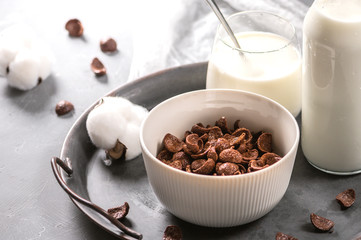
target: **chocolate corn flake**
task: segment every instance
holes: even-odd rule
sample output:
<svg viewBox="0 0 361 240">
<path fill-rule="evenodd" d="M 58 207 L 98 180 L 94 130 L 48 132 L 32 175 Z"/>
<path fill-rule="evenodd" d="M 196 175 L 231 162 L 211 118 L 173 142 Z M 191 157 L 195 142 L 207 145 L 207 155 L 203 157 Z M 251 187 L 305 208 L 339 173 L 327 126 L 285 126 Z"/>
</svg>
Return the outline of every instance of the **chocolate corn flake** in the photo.
<svg viewBox="0 0 361 240">
<path fill-rule="evenodd" d="M 215 125 L 219 127 L 222 131 L 224 133 L 231 133 L 231 131 L 229 130 L 227 125 L 227 121 L 225 117 L 221 117 L 220 119 L 216 121 Z"/>
<path fill-rule="evenodd" d="M 107 210 L 108 214 L 117 219 L 120 220 L 124 219 L 127 215 L 129 211 L 129 205 L 126 201 L 124 204 L 118 207 L 112 208 L 111 208 Z"/>
<path fill-rule="evenodd" d="M 157 158 L 158 159 L 162 161 L 170 161 L 173 157 L 173 153 L 172 153 L 166 149 L 164 149 L 158 153 Z"/>
<path fill-rule="evenodd" d="M 219 138 L 215 141 L 214 145 L 216 152 L 220 153 L 224 150 L 229 149 L 231 146 L 230 141 L 225 138 L 221 137 Z"/>
<path fill-rule="evenodd" d="M 240 163 L 242 162 L 242 157 L 241 153 L 236 150 L 232 148 L 230 148 L 223 150 L 219 155 L 219 159 L 221 162 L 225 162 Z"/>
<path fill-rule="evenodd" d="M 172 158 L 171 160 L 172 162 L 176 161 L 180 161 L 181 165 L 181 169 L 185 170 L 187 166 L 191 164 L 191 160 L 189 156 L 183 152 L 181 150 L 180 152 L 174 153 Z"/>
<path fill-rule="evenodd" d="M 178 226 L 172 225 L 168 226 L 167 226 L 164 232 L 163 239 L 164 240 L 181 240 L 183 238 L 181 229 Z"/>
<path fill-rule="evenodd" d="M 204 159 L 200 159 L 192 162 L 191 166 L 191 170 L 195 173 L 207 175 L 212 173 L 215 167 L 215 161 L 214 161 L 211 159 L 206 160 Z"/>
<path fill-rule="evenodd" d="M 229 162 L 223 163 L 219 163 L 221 162 L 217 163 L 216 171 L 217 175 L 223 175 L 221 176 L 228 175 L 234 175 L 241 174 L 241 172 L 239 170 L 239 166 L 237 164 Z"/>
<path fill-rule="evenodd" d="M 210 159 L 214 160 L 216 162 L 218 159 L 218 155 L 216 151 L 215 147 L 210 147 L 210 148 L 207 152 L 207 158 Z"/>
<path fill-rule="evenodd" d="M 272 135 L 269 133 L 263 133 L 258 137 L 257 142 L 258 149 L 262 151 L 263 152 L 271 152 L 272 150 Z"/>
<path fill-rule="evenodd" d="M 163 140 L 164 147 L 170 152 L 175 153 L 181 151 L 183 147 L 183 142 L 180 140 L 175 136 L 169 133 L 167 134 L 166 134 Z"/>
<path fill-rule="evenodd" d="M 183 169 L 182 164 L 183 163 L 179 160 L 175 160 L 177 161 L 173 161 L 169 163 L 169 167 L 170 166 L 177 169 L 182 170 Z"/>
<path fill-rule="evenodd" d="M 260 160 L 264 162 L 265 165 L 271 165 L 277 162 L 281 159 L 281 157 L 274 153 L 268 153 L 270 152 L 263 154 L 261 158 L 260 156 Z"/>
<path fill-rule="evenodd" d="M 334 222 L 328 219 L 315 214 L 316 213 L 311 213 L 310 218 L 311 222 L 315 228 L 319 230 L 319 231 L 326 232 L 330 231 L 334 226 Z"/>
<path fill-rule="evenodd" d="M 233 136 L 242 137 L 240 138 L 244 139 L 244 142 L 247 143 L 251 141 L 253 137 L 251 131 L 249 129 L 243 128 L 239 128 L 232 133 Z"/>
<path fill-rule="evenodd" d="M 62 116 L 74 110 L 74 106 L 71 102 L 64 100 L 61 101 L 56 104 L 55 111 L 58 116 Z"/>
<path fill-rule="evenodd" d="M 269 166 L 269 165 L 265 163 L 266 162 L 260 159 L 258 160 L 251 160 L 249 163 L 248 172 L 258 171 L 265 168 Z"/>
<path fill-rule="evenodd" d="M 281 232 L 277 232 L 275 239 L 278 240 L 298 240 L 298 239 L 290 235 L 285 234 Z"/>
<path fill-rule="evenodd" d="M 98 58 L 94 58 L 91 63 L 91 68 L 93 72 L 94 72 L 96 76 L 102 76 L 106 74 L 106 69 L 104 65 Z"/>
<path fill-rule="evenodd" d="M 117 45 L 116 41 L 112 38 L 109 38 L 105 40 L 101 40 L 100 43 L 100 47 L 102 52 L 115 52 L 117 49 Z"/>
<path fill-rule="evenodd" d="M 217 139 L 222 137 L 223 136 L 223 132 L 222 131 L 218 126 L 213 126 L 215 127 L 209 128 L 208 137 L 209 135 L 208 140 L 217 140 Z"/>
<path fill-rule="evenodd" d="M 199 123 L 197 124 L 196 124 L 192 127 L 191 131 L 186 131 L 191 133 L 193 133 L 191 132 L 198 134 L 198 135 L 202 135 L 207 133 L 211 130 L 203 126 L 203 124 Z"/>
<path fill-rule="evenodd" d="M 258 150 L 256 149 L 251 149 L 249 150 L 248 150 L 242 153 L 242 160 L 247 161 L 254 160 L 258 158 Z"/>
<path fill-rule="evenodd" d="M 240 126 L 240 119 L 234 123 L 234 129 L 230 129 L 227 125 L 226 117 L 222 117 L 216 121 L 214 126 L 210 125 L 206 126 L 201 123 L 194 124 L 189 131 L 185 129 L 184 138 L 180 139 L 170 133 L 166 134 L 163 139 L 163 145 L 156 157 L 164 163 L 177 169 L 192 173 L 208 175 L 223 176 L 236 175 L 249 173 L 263 169 L 279 161 L 282 158 L 277 154 L 272 152 L 272 134 L 264 132 L 253 133 L 247 128 Z"/>
<path fill-rule="evenodd" d="M 79 19 L 71 19 L 66 23 L 65 28 L 68 32 L 70 36 L 75 37 L 79 37 L 83 35 L 83 26 Z"/>
<path fill-rule="evenodd" d="M 255 146 L 251 143 L 241 142 L 238 147 L 237 149 L 241 154 L 242 152 L 242 154 L 246 152 L 254 149 L 253 146 Z"/>
<path fill-rule="evenodd" d="M 186 138 L 185 142 L 188 150 L 193 153 L 198 153 L 203 147 L 203 142 L 201 138 L 196 134 L 189 134 Z"/>
<path fill-rule="evenodd" d="M 338 194 L 336 197 L 337 202 L 341 205 L 342 208 L 348 208 L 352 206 L 354 204 L 356 196 L 355 191 L 354 189 L 348 189 Z"/>
</svg>

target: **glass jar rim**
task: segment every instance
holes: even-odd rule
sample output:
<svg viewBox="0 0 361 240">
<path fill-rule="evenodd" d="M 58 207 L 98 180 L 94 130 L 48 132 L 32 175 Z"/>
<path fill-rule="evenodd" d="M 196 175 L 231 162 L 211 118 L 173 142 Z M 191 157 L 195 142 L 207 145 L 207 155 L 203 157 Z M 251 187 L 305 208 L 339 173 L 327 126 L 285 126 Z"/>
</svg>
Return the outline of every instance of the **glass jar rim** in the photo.
<svg viewBox="0 0 361 240">
<path fill-rule="evenodd" d="M 280 51 L 280 50 L 285 48 L 292 44 L 295 39 L 297 39 L 296 32 L 296 30 L 293 24 L 288 20 L 274 13 L 266 11 L 251 10 L 247 11 L 238 12 L 229 16 L 226 19 L 228 23 L 232 18 L 242 15 L 251 14 L 265 14 L 276 17 L 281 20 L 287 24 L 291 27 L 292 34 L 290 35 L 293 36 L 289 38 L 283 37 L 287 40 L 286 44 L 285 44 L 280 47 L 274 49 L 263 51 L 248 51 L 241 48 L 234 46 L 232 42 L 231 44 L 223 39 L 225 38 L 220 37 L 220 34 L 219 34 L 221 30 L 225 31 L 225 30 L 222 25 L 223 24 L 219 24 L 217 28 L 217 35 L 221 42 L 233 50 L 240 51 L 238 52 L 245 53 L 268 53 Z"/>
</svg>

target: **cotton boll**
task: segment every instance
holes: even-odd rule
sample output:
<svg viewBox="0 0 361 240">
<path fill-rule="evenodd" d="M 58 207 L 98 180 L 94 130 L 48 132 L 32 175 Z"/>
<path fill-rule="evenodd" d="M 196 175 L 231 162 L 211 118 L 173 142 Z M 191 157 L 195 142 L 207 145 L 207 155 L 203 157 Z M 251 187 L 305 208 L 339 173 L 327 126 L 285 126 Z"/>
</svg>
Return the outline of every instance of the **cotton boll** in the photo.
<svg viewBox="0 0 361 240">
<path fill-rule="evenodd" d="M 114 112 L 108 105 L 103 102 L 102 104 L 92 110 L 89 114 L 86 123 L 86 127 L 90 138 L 94 145 L 100 148 L 105 149 L 110 149 L 114 147 L 118 138 L 121 133 L 123 133 L 126 127 L 126 122 L 124 118 L 121 114 L 121 112 Z"/>
<path fill-rule="evenodd" d="M 7 28 L 0 33 L 0 74 L 5 76 L 6 72 L 6 69 L 10 63 L 10 62 L 14 60 L 19 51 L 23 49 L 31 49 L 34 41 L 31 39 L 35 37 L 34 36 L 29 29 L 24 26 L 19 24 L 20 25 L 15 25 Z"/>
<path fill-rule="evenodd" d="M 0 74 L 6 77 L 10 86 L 23 90 L 28 90 L 36 86 L 42 81 L 39 80 L 45 80 L 50 74 L 54 59 L 53 55 L 50 50 L 44 42 L 37 38 L 30 28 L 23 25 L 19 24 L 10 27 L 4 30 L 0 34 Z"/>
<path fill-rule="evenodd" d="M 23 90 L 28 90 L 34 87 L 38 84 L 39 80 L 39 72 L 38 67 L 40 63 L 38 59 L 32 51 L 24 50 L 17 54 L 15 58 L 9 65 L 9 74 L 7 75 L 8 83 L 11 86 Z"/>
<path fill-rule="evenodd" d="M 114 148 L 117 140 L 124 144 L 127 149 L 125 155 L 125 159 L 128 160 L 133 159 L 141 153 L 139 138 L 140 127 L 141 123 L 147 114 L 148 113 L 147 109 L 135 104 L 124 98 L 120 97 L 104 97 L 99 105 L 98 105 L 89 113 L 86 124 L 88 133 L 93 143 L 98 147 L 107 150 Z"/>
</svg>

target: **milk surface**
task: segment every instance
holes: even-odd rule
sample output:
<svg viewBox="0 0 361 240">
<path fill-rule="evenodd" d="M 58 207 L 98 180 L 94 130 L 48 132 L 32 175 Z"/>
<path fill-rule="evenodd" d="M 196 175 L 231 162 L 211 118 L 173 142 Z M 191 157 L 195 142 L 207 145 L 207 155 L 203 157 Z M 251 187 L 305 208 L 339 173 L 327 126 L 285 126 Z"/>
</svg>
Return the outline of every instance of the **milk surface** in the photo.
<svg viewBox="0 0 361 240">
<path fill-rule="evenodd" d="M 316 1 L 307 14 L 304 23 L 304 35 L 303 40 L 304 60 L 303 64 L 304 72 L 303 78 L 302 135 L 302 148 L 307 159 L 318 168 L 340 174 L 349 174 L 354 171 L 361 170 L 361 1 L 345 0 L 343 1 Z"/>
<path fill-rule="evenodd" d="M 301 106 L 301 59 L 299 51 L 286 39 L 278 35 L 264 32 L 245 32 L 243 33 L 235 34 L 242 49 L 243 55 L 238 51 L 231 48 L 232 44 L 229 38 L 225 40 L 226 44 L 221 41 L 216 41 L 214 45 L 208 67 L 206 88 L 224 88 L 239 89 L 257 93 L 268 97 L 280 103 L 285 107 L 295 116 L 300 112 Z"/>
</svg>

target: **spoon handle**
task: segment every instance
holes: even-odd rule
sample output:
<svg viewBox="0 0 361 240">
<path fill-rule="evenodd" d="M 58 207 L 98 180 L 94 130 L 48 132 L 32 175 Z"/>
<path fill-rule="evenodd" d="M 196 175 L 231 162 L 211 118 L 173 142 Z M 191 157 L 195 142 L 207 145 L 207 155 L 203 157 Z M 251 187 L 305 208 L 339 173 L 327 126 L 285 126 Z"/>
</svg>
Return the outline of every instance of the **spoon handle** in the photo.
<svg viewBox="0 0 361 240">
<path fill-rule="evenodd" d="M 215 0 L 206 0 L 206 1 L 214 12 L 220 21 L 223 26 L 230 37 L 235 46 L 239 49 L 241 49 L 241 48 L 232 30 L 228 24 L 220 10 L 215 2 Z"/>
</svg>

